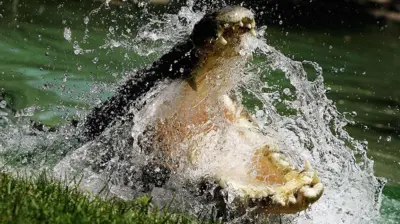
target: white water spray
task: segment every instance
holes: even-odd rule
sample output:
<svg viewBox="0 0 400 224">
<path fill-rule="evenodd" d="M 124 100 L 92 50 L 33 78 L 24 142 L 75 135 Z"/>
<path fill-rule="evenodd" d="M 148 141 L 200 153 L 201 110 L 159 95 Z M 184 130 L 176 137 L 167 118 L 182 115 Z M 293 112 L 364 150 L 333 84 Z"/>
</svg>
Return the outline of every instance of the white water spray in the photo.
<svg viewBox="0 0 400 224">
<path fill-rule="evenodd" d="M 325 192 L 321 199 L 306 211 L 295 215 L 281 216 L 283 221 L 299 223 L 371 223 L 379 214 L 381 184 L 373 174 L 373 162 L 366 157 L 366 149 L 361 143 L 355 140 L 343 129 L 347 122 L 337 110 L 332 101 L 326 98 L 322 71 L 316 63 L 294 61 L 267 44 L 267 40 L 261 37 L 251 39 L 247 47 L 259 62 L 249 64 L 246 72 L 248 77 L 241 87 L 251 100 L 257 103 L 257 108 L 248 107 L 266 133 L 273 133 L 272 139 L 281 144 L 280 148 L 297 166 L 307 158 L 318 172 L 325 186 Z M 107 145 L 107 141 L 99 145 L 100 153 L 86 151 L 83 147 L 57 165 L 56 173 L 71 172 L 65 169 L 70 167 L 74 172 L 84 175 L 83 186 L 96 192 L 101 186 L 108 184 L 109 192 L 125 199 L 130 199 L 136 196 L 141 189 L 135 188 L 136 181 L 140 182 L 140 167 L 148 164 L 148 158 L 135 146 L 138 136 L 145 133 L 145 124 L 153 118 L 154 114 L 138 112 L 136 126 L 122 125 L 119 130 L 113 130 L 109 133 L 109 138 L 117 137 L 118 143 L 105 150 L 100 147 Z M 139 29 L 138 35 L 134 38 L 107 36 L 103 48 L 125 48 L 143 56 L 154 53 L 163 54 L 174 44 L 185 37 L 203 14 L 194 12 L 188 7 L 183 7 L 177 15 L 165 14 L 162 20 L 154 20 Z M 2 141 L 0 153 L 8 153 L 14 150 L 24 150 L 36 148 L 41 145 L 53 145 L 55 141 L 48 140 L 62 136 L 49 134 L 30 135 L 23 131 L 26 125 L 17 127 L 13 126 L 0 132 L 6 141 Z M 186 190 L 182 190 L 181 179 L 191 180 L 195 177 L 179 175 L 170 179 L 166 188 L 155 188 L 152 193 L 155 201 L 168 201 L 174 197 L 170 191 L 174 190 L 176 200 L 185 202 L 181 207 L 194 214 L 202 210 L 202 204 L 196 200 L 191 201 L 187 199 L 196 199 Z M 153 100 L 160 96 L 160 92 L 176 84 L 167 82 L 161 84 L 146 95 L 141 101 L 155 103 L 147 107 L 148 111 L 159 105 Z M 289 88 L 281 89 L 266 81 L 272 74 L 282 74 L 281 78 L 291 84 Z M 314 66 L 317 76 L 315 80 L 309 81 L 303 66 Z M 123 128 L 133 130 L 133 141 L 129 141 L 130 137 Z M 23 140 L 23 144 L 15 142 L 16 135 Z M 281 111 L 282 106 L 291 113 Z M 173 95 L 163 95 L 164 100 Z M 242 100 L 246 105 L 246 96 Z M 111 176 L 113 181 L 107 182 Z M 160 41 L 163 47 L 159 48 Z M 120 135 L 119 131 L 126 133 Z M 260 28 L 260 33 L 265 28 Z M 94 169 L 99 164 L 103 165 Z"/>
</svg>

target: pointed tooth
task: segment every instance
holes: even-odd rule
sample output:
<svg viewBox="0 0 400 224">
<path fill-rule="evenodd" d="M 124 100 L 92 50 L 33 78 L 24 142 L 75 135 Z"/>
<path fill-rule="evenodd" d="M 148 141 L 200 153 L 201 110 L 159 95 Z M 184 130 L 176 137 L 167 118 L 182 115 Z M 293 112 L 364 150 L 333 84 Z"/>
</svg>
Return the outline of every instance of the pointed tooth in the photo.
<svg viewBox="0 0 400 224">
<path fill-rule="evenodd" d="M 303 187 L 297 191 L 297 198 L 296 198 L 298 202 L 302 202 L 304 199 L 304 195 L 303 188 L 305 187 Z"/>
<path fill-rule="evenodd" d="M 311 187 L 306 185 L 306 186 L 301 187 L 299 191 L 301 194 L 305 195 L 305 193 L 311 189 Z"/>
<path fill-rule="evenodd" d="M 274 147 L 268 147 L 271 152 L 278 152 L 279 151 L 277 147 L 273 146 Z"/>
<path fill-rule="evenodd" d="M 290 163 L 284 160 L 278 160 L 277 163 L 281 166 L 285 168 L 290 166 Z"/>
<path fill-rule="evenodd" d="M 307 176 L 303 176 L 301 179 L 302 184 L 307 185 L 312 183 L 313 179 L 311 177 Z"/>
<path fill-rule="evenodd" d="M 217 34 L 217 38 L 220 38 L 222 36 L 223 32 L 223 30 L 218 30 Z"/>
<path fill-rule="evenodd" d="M 252 29 L 252 28 L 251 24 L 246 24 L 246 27 L 250 29 Z"/>
<path fill-rule="evenodd" d="M 294 170 L 289 172 L 284 176 L 285 178 L 285 180 L 292 180 L 299 176 L 299 172 Z"/>
<path fill-rule="evenodd" d="M 218 40 L 222 45 L 226 45 L 228 43 L 223 36 L 220 36 L 218 39 Z"/>
<path fill-rule="evenodd" d="M 324 185 L 321 183 L 316 184 L 314 187 L 313 187 L 317 193 L 317 198 L 318 198 L 323 194 L 324 190 Z"/>
<path fill-rule="evenodd" d="M 257 35 L 256 31 L 254 30 L 256 29 L 252 29 L 248 32 L 253 36 L 256 37 Z"/>
<path fill-rule="evenodd" d="M 256 26 L 255 20 L 252 20 L 251 22 L 252 28 L 255 28 Z"/>
<path fill-rule="evenodd" d="M 320 179 L 319 179 L 317 171 L 314 171 L 313 177 L 312 184 L 316 184 L 320 183 Z"/>
<path fill-rule="evenodd" d="M 274 197 L 273 195 L 273 200 L 277 203 L 284 207 L 286 204 L 284 200 L 281 196 L 275 195 Z"/>
<path fill-rule="evenodd" d="M 272 153 L 271 156 L 274 160 L 275 161 L 280 160 L 280 154 L 275 152 L 276 153 Z"/>
<path fill-rule="evenodd" d="M 225 28 L 229 27 L 229 25 L 230 24 L 226 23 L 224 25 Z"/>
<path fill-rule="evenodd" d="M 244 199 L 247 195 L 245 190 L 243 189 L 238 189 L 237 191 L 236 189 L 236 193 L 240 196 L 240 198 Z"/>
<path fill-rule="evenodd" d="M 308 160 L 305 160 L 304 171 L 308 171 L 313 169 L 311 165 Z"/>
<path fill-rule="evenodd" d="M 274 162 L 278 163 L 283 162 L 288 162 L 288 160 L 286 156 L 285 155 L 278 152 L 275 152 L 271 154 L 272 159 L 273 157 Z"/>
<path fill-rule="evenodd" d="M 293 194 L 291 194 L 288 198 L 289 203 L 294 204 L 296 204 L 297 201 Z"/>
<path fill-rule="evenodd" d="M 322 195 L 324 187 L 323 186 L 321 183 L 319 183 L 312 188 L 308 186 L 305 186 L 300 189 L 300 190 L 305 197 L 309 199 L 317 199 Z"/>
<path fill-rule="evenodd" d="M 269 196 L 271 194 L 269 192 L 265 190 L 265 191 L 260 192 L 261 198 L 265 198 Z"/>
<path fill-rule="evenodd" d="M 264 197 L 264 192 L 262 191 L 260 192 L 256 192 L 255 194 L 255 198 L 260 199 Z"/>
<path fill-rule="evenodd" d="M 239 24 L 240 27 L 243 27 L 244 25 L 242 21 L 240 21 Z"/>
<path fill-rule="evenodd" d="M 219 186 L 223 188 L 227 188 L 228 187 L 228 183 L 224 181 L 220 180 L 218 183 Z"/>
<path fill-rule="evenodd" d="M 256 198 L 256 194 L 253 190 L 249 190 L 247 193 L 249 197 L 253 199 Z"/>
</svg>

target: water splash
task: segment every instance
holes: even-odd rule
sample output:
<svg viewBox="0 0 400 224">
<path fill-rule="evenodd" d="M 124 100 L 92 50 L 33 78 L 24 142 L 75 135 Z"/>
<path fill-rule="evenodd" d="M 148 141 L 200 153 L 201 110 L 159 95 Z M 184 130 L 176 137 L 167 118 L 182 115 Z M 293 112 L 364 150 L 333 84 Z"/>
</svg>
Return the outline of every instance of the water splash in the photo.
<svg viewBox="0 0 400 224">
<path fill-rule="evenodd" d="M 189 35 L 196 22 L 201 19 L 204 13 L 200 12 L 194 12 L 190 5 L 181 8 L 177 14 L 171 14 L 167 13 L 160 15 L 152 15 L 152 17 L 147 20 L 145 24 L 141 26 L 134 32 L 129 28 L 122 28 L 118 26 L 110 26 L 108 34 L 106 36 L 104 45 L 100 48 L 111 49 L 116 47 L 120 47 L 136 53 L 141 56 L 158 55 L 166 53 L 172 46 L 181 41 Z"/>
<path fill-rule="evenodd" d="M 301 62 L 294 61 L 267 44 L 267 40 L 259 37 L 250 39 L 246 48 L 254 54 L 254 62 L 250 63 L 246 69 L 246 79 L 242 81 L 239 90 L 243 102 L 254 115 L 260 126 L 268 133 L 274 133 L 272 137 L 282 145 L 280 147 L 298 167 L 305 159 L 309 160 L 320 173 L 321 178 L 326 187 L 323 197 L 307 211 L 298 214 L 279 217 L 282 221 L 301 223 L 369 223 L 379 216 L 380 197 L 382 184 L 373 174 L 373 162 L 366 157 L 366 146 L 353 138 L 343 129 L 348 122 L 343 115 L 338 112 L 333 102 L 326 97 L 322 70 L 316 63 L 307 61 Z M 174 95 L 159 94 L 167 89 L 174 89 L 175 83 L 165 82 L 160 84 L 139 101 L 139 106 L 149 102 L 154 103 L 143 110 L 132 108 L 136 121 L 133 127 L 129 124 L 123 124 L 103 134 L 105 140 L 94 146 L 90 143 L 69 155 L 70 151 L 80 146 L 75 127 L 65 126 L 54 132 L 34 130 L 34 126 L 26 121 L 9 125 L 0 131 L 1 147 L 0 152 L 7 161 L 0 165 L 11 167 L 9 157 L 22 159 L 15 162 L 24 165 L 29 162 L 29 156 L 6 156 L 23 152 L 38 159 L 29 164 L 37 164 L 33 167 L 51 167 L 60 160 L 56 167 L 56 174 L 71 173 L 83 175 L 82 186 L 95 192 L 106 186 L 110 193 L 125 199 L 130 199 L 137 196 L 149 186 L 141 185 L 143 174 L 148 170 L 142 169 L 152 161 L 139 147 L 139 139 L 146 139 L 147 125 L 155 116 L 151 109 L 158 107 L 157 99 L 167 99 Z M 178 14 L 165 14 L 159 19 L 154 19 L 139 29 L 135 37 L 120 35 L 115 27 L 110 28 L 102 48 L 122 48 L 146 57 L 154 53 L 158 55 L 164 53 L 173 45 L 187 36 L 195 23 L 202 17 L 204 13 L 195 13 L 190 6 L 182 8 Z M 184 190 L 183 186 L 190 186 L 191 180 L 196 178 L 190 176 L 172 175 L 164 187 L 159 187 L 157 183 L 151 183 L 154 188 L 151 193 L 155 201 L 161 204 L 169 202 L 173 199 L 178 202 L 174 205 L 193 214 L 197 214 L 212 207 L 213 203 L 195 200 L 192 190 Z M 311 81 L 304 67 L 311 67 L 316 72 L 316 78 Z M 59 155 L 51 161 L 39 159 L 50 153 Z M 78 42 L 73 49 L 86 53 Z M 161 172 L 162 168 L 156 167 L 153 173 Z M 72 41 L 68 30 L 66 40 Z M 257 31 L 261 33 L 266 29 L 262 27 Z M 60 147 L 60 143 L 69 145 Z M 85 20 L 87 26 L 90 20 Z M 90 151 L 93 147 L 99 149 Z"/>
<path fill-rule="evenodd" d="M 255 47 L 256 56 L 264 58 L 264 62 L 253 65 L 253 69 L 260 66 L 266 70 L 255 75 L 259 83 L 247 86 L 258 100 L 262 101 L 270 121 L 268 127 L 277 130 L 281 141 L 285 142 L 287 152 L 291 155 L 299 155 L 302 159 L 306 158 L 316 167 L 323 182 L 326 186 L 325 193 L 318 203 L 312 206 L 310 210 L 304 213 L 300 213 L 296 219 L 298 222 L 329 223 L 369 223 L 379 216 L 380 197 L 382 184 L 373 174 L 373 161 L 366 157 L 366 147 L 360 142 L 355 140 L 343 129 L 347 123 L 346 119 L 338 112 L 333 102 L 326 97 L 322 70 L 316 63 L 306 61 L 298 62 L 291 60 L 272 47 L 266 44 L 266 40 L 260 38 L 251 42 Z M 284 90 L 276 90 L 272 94 L 263 92 L 263 88 L 268 88 L 269 83 L 265 83 L 258 78 L 264 73 L 270 74 L 278 71 L 282 72 L 291 85 L 296 98 L 284 99 Z M 309 81 L 304 69 L 304 65 L 312 65 L 317 75 L 314 80 Z M 290 115 L 282 115 L 278 107 L 283 104 L 286 110 L 296 111 Z M 276 102 L 276 95 L 280 96 Z"/>
</svg>

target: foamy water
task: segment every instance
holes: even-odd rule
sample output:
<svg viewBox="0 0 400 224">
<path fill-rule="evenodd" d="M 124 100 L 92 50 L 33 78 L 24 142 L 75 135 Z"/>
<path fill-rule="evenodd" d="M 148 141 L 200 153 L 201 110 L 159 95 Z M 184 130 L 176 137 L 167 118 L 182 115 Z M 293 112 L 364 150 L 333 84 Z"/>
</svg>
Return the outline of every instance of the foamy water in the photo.
<svg viewBox="0 0 400 224">
<path fill-rule="evenodd" d="M 348 122 L 337 110 L 333 102 L 326 97 L 322 70 L 316 63 L 293 61 L 269 45 L 262 35 L 266 28 L 262 27 L 258 29 L 259 37 L 248 39 L 244 47 L 246 52 L 252 52 L 257 63 L 250 62 L 245 69 L 245 77 L 237 88 L 236 92 L 243 95 L 242 100 L 257 121 L 263 132 L 271 138 L 296 166 L 301 168 L 307 159 L 318 172 L 322 182 L 325 186 L 325 191 L 321 199 L 304 212 L 293 215 L 273 216 L 272 220 L 278 218 L 285 223 L 372 223 L 379 214 L 382 185 L 373 174 L 373 161 L 367 158 L 365 145 L 355 140 L 343 129 Z M 164 81 L 138 101 L 140 106 L 146 103 L 146 108 L 131 108 L 131 112 L 135 114 L 134 122 L 117 125 L 103 133 L 101 141 L 88 143 L 82 147 L 78 140 L 79 133 L 74 127 L 66 126 L 54 132 L 36 131 L 28 121 L 8 126 L 0 131 L 0 153 L 23 152 L 28 155 L 30 149 L 36 160 L 32 168 L 38 167 L 53 169 L 56 176 L 83 176 L 82 187 L 98 193 L 106 185 L 107 192 L 125 199 L 131 199 L 142 194 L 147 189 L 142 184 L 143 167 L 151 161 L 152 157 L 141 150 L 138 140 L 146 137 L 147 124 L 152 123 L 157 115 L 157 107 L 177 93 L 173 91 L 180 84 L 176 82 Z M 110 29 L 110 35 L 105 36 L 105 43 L 102 48 L 125 48 L 144 56 L 155 53 L 162 54 L 189 34 L 193 26 L 204 14 L 193 12 L 190 6 L 181 8 L 177 15 L 166 14 L 159 20 L 154 20 L 142 27 L 134 38 L 115 35 L 115 29 Z M 221 168 L 221 164 L 213 164 L 211 158 L 195 170 L 173 174 L 163 187 L 156 187 L 150 193 L 158 204 L 168 203 L 173 199 L 176 207 L 193 214 L 208 213 L 203 211 L 212 209 L 214 203 L 196 196 L 196 181 L 212 167 Z M 220 138 L 217 133 L 209 137 L 208 145 L 202 147 L 204 155 L 217 156 L 215 148 Z M 285 89 L 267 81 L 273 74 L 280 74 L 282 81 L 291 85 Z M 316 76 L 315 80 L 310 80 L 304 69 L 305 65 L 315 70 Z M 240 147 L 240 142 L 234 142 L 238 149 L 235 155 L 248 155 L 247 147 Z M 15 167 L 8 159 L 2 160 L 0 166 Z M 46 156 L 50 149 L 57 155 L 46 160 Z M 239 217 L 231 222 L 241 222 Z M 15 161 L 23 164 L 28 161 Z M 161 42 L 163 47 L 158 47 Z"/>
</svg>

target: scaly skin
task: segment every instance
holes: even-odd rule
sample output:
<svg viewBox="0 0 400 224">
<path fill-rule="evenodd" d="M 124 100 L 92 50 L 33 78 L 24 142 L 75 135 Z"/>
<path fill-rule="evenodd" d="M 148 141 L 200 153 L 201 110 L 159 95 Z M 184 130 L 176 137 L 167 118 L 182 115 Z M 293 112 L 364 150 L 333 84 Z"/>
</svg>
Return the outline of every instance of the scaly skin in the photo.
<svg viewBox="0 0 400 224">
<path fill-rule="evenodd" d="M 257 125 L 251 118 L 244 108 L 229 96 L 230 91 L 235 87 L 236 78 L 233 74 L 238 73 L 237 69 L 242 68 L 250 57 L 239 54 L 240 46 L 245 35 L 251 34 L 255 35 L 255 24 L 253 14 L 247 9 L 240 7 L 227 7 L 213 14 L 208 14 L 195 26 L 192 37 L 196 45 L 200 63 L 192 73 L 192 78 L 181 84 L 175 99 L 171 99 L 158 108 L 159 113 L 156 125 L 156 135 L 153 146 L 162 156 L 163 163 L 173 170 L 183 166 L 189 169 L 206 165 L 208 155 L 202 147 L 206 144 L 204 136 L 226 131 L 225 141 L 220 147 L 225 151 L 218 160 L 219 164 L 229 164 L 236 159 L 235 145 L 229 141 L 237 141 L 249 148 L 249 158 L 244 158 L 240 165 L 224 169 L 223 165 L 210 167 L 211 176 L 220 186 L 236 198 L 232 201 L 241 205 L 255 204 L 257 212 L 264 213 L 295 213 L 305 209 L 320 198 L 323 192 L 323 186 L 318 177 L 317 172 L 311 168 L 310 164 L 306 161 L 303 170 L 297 170 L 279 150 L 274 146 L 273 141 L 262 133 Z M 203 34 L 203 32 L 210 25 L 215 35 Z"/>
<path fill-rule="evenodd" d="M 316 173 L 306 161 L 303 170 L 297 170 L 280 151 L 271 137 L 265 135 L 240 103 L 231 97 L 231 93 L 237 86 L 246 63 L 252 56 L 242 51 L 248 35 L 255 35 L 255 23 L 253 13 L 244 7 L 228 7 L 206 15 L 196 24 L 190 37 L 184 42 L 177 45 L 168 53 L 164 55 L 147 68 L 139 71 L 138 75 L 129 80 L 119 88 L 114 96 L 93 110 L 86 120 L 85 124 L 87 140 L 94 140 L 81 150 L 107 150 L 108 145 L 113 145 L 114 138 L 103 138 L 102 133 L 108 128 L 118 134 L 119 127 L 112 129 L 113 125 L 122 117 L 129 125 L 129 108 L 159 82 L 165 79 L 175 80 L 174 85 L 170 85 L 165 92 L 167 99 L 159 96 L 151 105 L 140 109 L 140 113 L 151 112 L 154 123 L 149 124 L 150 140 L 143 143 L 143 151 L 155 157 L 149 166 L 160 165 L 170 173 L 189 172 L 200 179 L 209 179 L 219 185 L 229 196 L 229 201 L 239 208 L 251 207 L 258 213 L 295 213 L 305 209 L 320 198 L 323 192 L 323 186 Z M 151 179 L 153 173 L 147 173 L 144 179 Z M 126 145 L 117 139 L 116 145 Z M 101 157 L 99 163 L 104 164 Z M 150 167 L 143 170 L 152 170 Z"/>
</svg>

